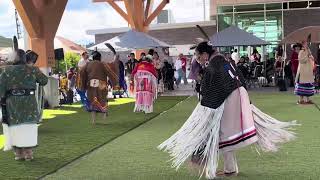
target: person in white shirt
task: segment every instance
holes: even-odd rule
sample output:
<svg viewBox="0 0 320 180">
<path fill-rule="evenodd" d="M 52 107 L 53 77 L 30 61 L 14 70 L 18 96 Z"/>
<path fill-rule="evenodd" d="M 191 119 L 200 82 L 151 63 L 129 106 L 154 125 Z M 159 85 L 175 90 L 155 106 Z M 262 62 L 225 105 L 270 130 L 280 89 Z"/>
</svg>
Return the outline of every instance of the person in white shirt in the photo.
<svg viewBox="0 0 320 180">
<path fill-rule="evenodd" d="M 176 83 L 177 87 L 180 85 L 182 77 L 183 77 L 182 60 L 181 62 L 180 58 L 178 58 L 177 60 L 176 58 L 175 65 L 175 70 L 177 71 L 178 77 L 176 80 Z"/>
<path fill-rule="evenodd" d="M 84 67 L 89 61 L 89 57 L 87 52 L 84 52 L 80 55 L 82 56 L 80 61 L 78 63 L 78 68 L 80 69 Z"/>
<path fill-rule="evenodd" d="M 232 60 L 236 61 L 235 62 L 236 65 L 239 61 L 240 60 L 240 56 L 236 48 L 233 53 L 231 55 Z"/>
</svg>

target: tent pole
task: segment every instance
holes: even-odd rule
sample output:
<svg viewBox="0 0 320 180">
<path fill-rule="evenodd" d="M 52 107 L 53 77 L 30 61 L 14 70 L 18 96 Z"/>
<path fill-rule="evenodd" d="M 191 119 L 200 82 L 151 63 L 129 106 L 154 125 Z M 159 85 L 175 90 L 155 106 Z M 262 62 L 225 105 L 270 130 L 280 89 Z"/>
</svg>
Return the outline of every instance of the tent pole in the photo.
<svg viewBox="0 0 320 180">
<path fill-rule="evenodd" d="M 237 46 L 237 51 L 240 57 L 240 46 Z"/>
<path fill-rule="evenodd" d="M 267 77 L 267 65 L 266 61 L 267 63 L 266 54 L 266 45 L 263 45 L 262 47 L 263 51 L 263 55 L 264 67 L 264 75 L 266 79 Z"/>
<path fill-rule="evenodd" d="M 286 46 L 287 46 L 285 43 L 284 51 L 285 53 L 283 55 L 284 58 L 283 63 L 283 71 L 282 76 L 283 74 L 283 80 L 285 80 L 285 73 L 284 69 L 286 61 Z"/>
</svg>

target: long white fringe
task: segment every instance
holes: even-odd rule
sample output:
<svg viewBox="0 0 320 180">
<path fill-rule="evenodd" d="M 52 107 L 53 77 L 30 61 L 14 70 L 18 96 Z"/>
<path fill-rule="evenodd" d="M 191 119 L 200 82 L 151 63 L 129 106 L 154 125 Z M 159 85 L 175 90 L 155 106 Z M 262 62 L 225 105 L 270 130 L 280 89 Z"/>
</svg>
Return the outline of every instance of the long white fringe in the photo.
<svg viewBox="0 0 320 180">
<path fill-rule="evenodd" d="M 154 112 L 153 111 L 153 104 L 149 105 L 147 105 L 135 104 L 134 112 L 145 112 L 146 114 Z"/>
<path fill-rule="evenodd" d="M 219 154 L 219 139 L 220 123 L 224 109 L 224 104 L 217 109 L 213 109 L 202 106 L 199 103 L 196 107 L 191 115 L 182 127 L 172 136 L 167 140 L 157 147 L 159 149 L 167 152 L 171 155 L 172 166 L 178 170 L 181 165 L 196 152 L 204 147 L 205 147 L 201 161 L 200 167 L 203 167 L 202 172 L 200 172 L 200 179 L 205 172 L 206 179 L 212 179 L 216 177 L 216 171 L 218 166 Z M 269 151 L 276 152 L 280 143 L 284 143 L 295 139 L 295 133 L 290 131 L 292 126 L 298 125 L 296 121 L 286 122 L 282 122 L 277 120 L 262 112 L 252 104 L 253 119 L 254 118 L 258 139 L 257 145 L 264 151 Z"/>
<path fill-rule="evenodd" d="M 196 152 L 204 147 L 203 158 L 202 156 L 201 165 L 203 169 L 200 176 L 201 176 L 205 173 L 206 178 L 211 179 L 216 177 L 216 170 L 218 166 L 219 150 L 219 139 L 220 121 L 222 117 L 224 109 L 224 103 L 219 108 L 215 109 L 208 108 L 200 105 L 200 102 L 191 115 L 182 127 L 171 137 L 160 145 L 157 147 L 161 150 L 168 152 L 172 158 L 171 160 L 173 161 L 172 166 L 176 168 L 176 170 L 189 158 Z"/>
<path fill-rule="evenodd" d="M 152 113 L 153 111 L 153 104 L 156 99 L 157 99 L 158 93 L 157 78 L 151 73 L 147 71 L 139 71 L 135 74 L 134 79 L 134 89 L 136 93 L 136 101 L 135 105 L 134 112 L 138 112 L 142 111 L 146 113 Z M 146 88 L 152 92 L 147 91 L 143 91 L 137 92 L 138 87 L 142 84 L 140 83 L 145 80 L 146 78 L 148 82 L 149 83 L 147 83 L 149 87 Z M 143 96 L 142 102 L 140 102 L 140 101 Z M 146 85 L 145 83 L 144 86 Z"/>
<path fill-rule="evenodd" d="M 38 112 L 40 113 L 40 117 L 39 122 L 42 122 L 43 109 L 44 105 L 44 93 L 43 86 L 39 86 L 38 82 L 37 85 L 35 93 L 36 98 L 37 102 L 37 104 Z"/>
<path fill-rule="evenodd" d="M 157 79 L 153 74 L 148 71 L 141 71 L 141 70 L 137 72 L 134 77 L 134 89 L 135 93 L 137 90 L 137 86 L 139 86 L 141 80 L 142 81 L 145 77 L 152 86 L 151 92 L 152 90 L 154 97 L 153 95 L 154 100 L 157 99 L 158 95 L 157 80 Z"/>
<path fill-rule="evenodd" d="M 258 108 L 253 105 L 251 105 L 252 109 L 255 126 L 257 131 L 258 139 L 257 145 L 264 151 L 267 152 L 275 152 L 279 149 L 279 144 L 288 142 L 295 139 L 295 133 L 291 131 L 293 126 L 299 125 L 295 122 L 297 121 L 286 122 L 282 122 L 275 119 L 259 110 Z"/>
</svg>

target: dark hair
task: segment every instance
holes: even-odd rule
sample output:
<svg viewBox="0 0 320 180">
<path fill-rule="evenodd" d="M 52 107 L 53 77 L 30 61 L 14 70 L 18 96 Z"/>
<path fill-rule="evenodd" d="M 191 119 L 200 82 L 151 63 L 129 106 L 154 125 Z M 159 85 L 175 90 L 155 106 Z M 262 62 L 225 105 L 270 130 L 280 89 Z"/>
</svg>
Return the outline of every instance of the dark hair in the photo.
<svg viewBox="0 0 320 180">
<path fill-rule="evenodd" d="M 32 50 L 27 50 L 26 53 L 26 61 L 27 63 L 31 62 L 31 60 L 28 56 L 28 55 L 31 51 Z"/>
<path fill-rule="evenodd" d="M 143 52 L 139 55 L 142 56 L 142 55 L 146 56 L 147 55 Z"/>
<path fill-rule="evenodd" d="M 131 55 L 135 56 L 135 53 L 130 53 L 130 57 Z"/>
<path fill-rule="evenodd" d="M 295 45 L 301 49 L 302 48 L 302 44 L 300 43 L 298 43 Z"/>
<path fill-rule="evenodd" d="M 209 45 L 208 42 L 201 42 L 201 44 L 200 42 L 196 48 L 196 52 L 197 51 L 199 52 L 199 54 L 208 53 L 210 57 L 214 52 L 213 46 Z"/>
<path fill-rule="evenodd" d="M 16 49 L 16 54 L 17 52 L 15 59 L 13 61 L 13 65 L 19 65 L 26 64 L 26 54 L 24 50 L 20 49 L 18 49 L 17 51 Z"/>
<path fill-rule="evenodd" d="M 277 50 L 277 56 L 282 56 L 283 54 L 283 49 L 281 45 L 279 45 L 276 50 Z"/>
<path fill-rule="evenodd" d="M 154 52 L 155 52 L 154 49 L 149 49 L 148 54 L 153 56 Z"/>
<path fill-rule="evenodd" d="M 27 50 L 26 53 L 26 62 L 28 63 L 32 62 L 31 63 L 35 64 L 38 58 L 38 54 L 31 50 Z"/>
<path fill-rule="evenodd" d="M 258 52 L 256 48 L 255 48 L 254 47 L 252 55 L 253 54 L 259 53 Z"/>
<path fill-rule="evenodd" d="M 92 56 L 93 60 L 100 61 L 101 61 L 101 53 L 97 52 L 99 51 L 94 51 L 92 54 Z"/>
<path fill-rule="evenodd" d="M 237 52 L 237 49 L 234 49 L 234 52 Z"/>
</svg>

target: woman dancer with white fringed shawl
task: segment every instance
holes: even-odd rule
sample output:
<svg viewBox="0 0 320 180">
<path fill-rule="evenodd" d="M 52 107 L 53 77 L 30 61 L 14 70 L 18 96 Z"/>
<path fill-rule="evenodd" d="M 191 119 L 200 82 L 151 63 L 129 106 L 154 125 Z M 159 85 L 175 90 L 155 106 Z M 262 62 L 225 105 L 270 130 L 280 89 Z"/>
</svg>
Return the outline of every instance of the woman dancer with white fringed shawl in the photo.
<svg viewBox="0 0 320 180">
<path fill-rule="evenodd" d="M 200 176 L 205 175 L 207 179 L 212 179 L 218 176 L 235 176 L 239 173 L 235 152 L 238 149 L 253 144 L 257 144 L 259 148 L 264 151 L 276 152 L 280 143 L 284 143 L 292 140 L 296 137 L 289 129 L 297 123 L 293 122 L 281 122 L 267 115 L 251 104 L 245 86 L 243 77 L 239 70 L 230 63 L 226 61 L 225 57 L 219 54 L 215 54 L 212 46 L 207 42 L 202 42 L 197 46 L 196 51 L 197 58 L 199 63 L 207 66 L 201 84 L 201 93 L 202 97 L 201 101 L 196 107 L 191 115 L 182 127 L 171 137 L 160 145 L 158 148 L 167 152 L 172 156 L 173 166 L 178 169 L 184 162 L 188 161 L 192 168 L 198 168 Z M 223 153 L 224 165 L 224 171 L 217 171 L 219 153 Z"/>
</svg>

